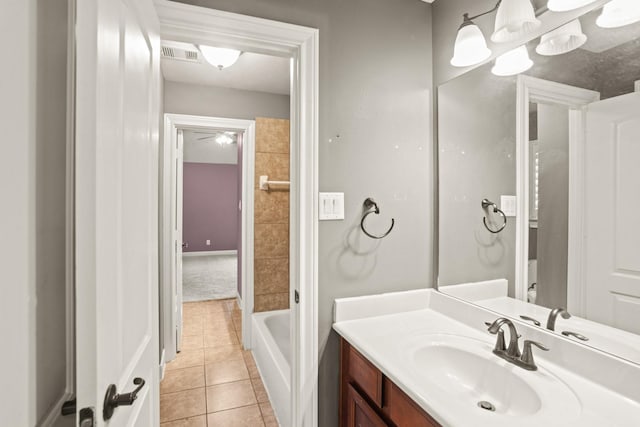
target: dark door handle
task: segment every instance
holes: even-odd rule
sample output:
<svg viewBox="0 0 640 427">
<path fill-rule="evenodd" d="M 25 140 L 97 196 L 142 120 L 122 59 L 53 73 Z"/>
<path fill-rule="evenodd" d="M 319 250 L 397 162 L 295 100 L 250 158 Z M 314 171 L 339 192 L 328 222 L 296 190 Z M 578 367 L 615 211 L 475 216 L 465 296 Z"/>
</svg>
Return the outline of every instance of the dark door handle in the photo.
<svg viewBox="0 0 640 427">
<path fill-rule="evenodd" d="M 119 406 L 131 406 L 137 398 L 138 393 L 145 384 L 145 380 L 136 376 L 133 381 L 133 383 L 138 386 L 131 393 L 118 394 L 117 389 L 115 384 L 109 385 L 105 397 L 103 411 L 103 417 L 105 421 L 111 418 L 115 409 Z"/>
</svg>

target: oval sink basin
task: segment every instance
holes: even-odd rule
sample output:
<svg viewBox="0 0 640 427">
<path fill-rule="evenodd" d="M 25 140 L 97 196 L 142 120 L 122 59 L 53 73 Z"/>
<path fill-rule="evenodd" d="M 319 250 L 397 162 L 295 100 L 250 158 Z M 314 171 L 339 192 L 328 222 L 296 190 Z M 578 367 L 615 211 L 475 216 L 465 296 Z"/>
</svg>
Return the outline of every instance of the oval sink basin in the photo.
<svg viewBox="0 0 640 427">
<path fill-rule="evenodd" d="M 413 367 L 416 374 L 415 381 L 426 401 L 448 406 L 454 417 L 460 417 L 460 425 L 468 425 L 462 419 L 471 416 L 491 419 L 491 426 L 519 425 L 518 421 L 528 420 L 532 423 L 526 425 L 542 425 L 548 422 L 556 426 L 576 418 L 581 413 L 581 404 L 571 389 L 562 381 L 542 367 L 537 371 L 528 371 L 505 361 L 492 353 L 492 346 L 476 339 L 455 335 L 437 334 L 413 337 L 402 350 L 406 363 Z"/>
<path fill-rule="evenodd" d="M 532 414 L 540 410 L 541 404 L 540 398 L 534 389 L 524 380 L 513 372 L 517 367 L 505 366 L 494 361 L 449 344 L 430 345 L 419 349 L 413 355 L 414 363 L 421 366 L 433 366 L 438 368 L 425 370 L 423 374 L 429 381 L 445 390 L 456 398 L 474 403 L 483 402 L 488 402 L 492 405 L 495 412 L 518 416 Z"/>
</svg>

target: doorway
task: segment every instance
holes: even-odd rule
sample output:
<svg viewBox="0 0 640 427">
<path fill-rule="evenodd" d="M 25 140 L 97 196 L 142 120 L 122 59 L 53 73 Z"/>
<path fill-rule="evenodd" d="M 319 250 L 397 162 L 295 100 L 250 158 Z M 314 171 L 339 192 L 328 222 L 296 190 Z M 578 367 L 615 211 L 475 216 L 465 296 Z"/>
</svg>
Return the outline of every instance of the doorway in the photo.
<svg viewBox="0 0 640 427">
<path fill-rule="evenodd" d="M 239 296 L 238 250 L 241 233 L 241 222 L 239 216 L 240 185 L 242 172 L 241 145 L 243 133 L 219 128 L 209 129 L 179 129 L 179 139 L 182 139 L 182 206 L 177 207 L 182 210 L 182 297 L 183 302 L 196 302 L 216 300 L 234 299 Z"/>
<path fill-rule="evenodd" d="M 226 47 L 239 50 L 292 58 L 290 109 L 291 114 L 290 135 L 291 162 L 290 173 L 290 260 L 289 297 L 290 305 L 289 324 L 292 350 L 290 399 L 291 425 L 302 426 L 317 426 L 318 337 L 317 318 L 317 237 L 318 233 L 317 204 L 318 181 L 317 177 L 318 137 L 318 30 L 310 28 L 166 1 L 157 1 L 156 5 L 161 27 L 160 36 L 164 39 Z M 166 298 L 162 305 L 164 314 L 172 313 Z M 164 265 L 162 271 L 163 279 L 167 278 Z M 243 333 L 243 343 L 249 338 Z"/>
</svg>

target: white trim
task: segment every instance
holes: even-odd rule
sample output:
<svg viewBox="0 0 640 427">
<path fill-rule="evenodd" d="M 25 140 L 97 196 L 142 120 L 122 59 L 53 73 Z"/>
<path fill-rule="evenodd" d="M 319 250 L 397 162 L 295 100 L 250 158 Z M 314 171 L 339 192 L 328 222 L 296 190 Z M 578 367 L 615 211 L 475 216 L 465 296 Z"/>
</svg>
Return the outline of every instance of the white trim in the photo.
<svg viewBox="0 0 640 427">
<path fill-rule="evenodd" d="M 638 80 L 634 82 L 634 91 L 636 92 L 640 92 L 640 80 Z"/>
<path fill-rule="evenodd" d="M 517 200 L 516 233 L 515 298 L 526 302 L 528 274 L 527 264 L 528 256 L 529 201 L 528 193 L 529 185 L 529 102 L 537 102 L 567 106 L 569 110 L 569 211 L 568 248 L 568 275 L 567 279 L 568 299 L 568 307 L 576 315 L 581 315 L 583 304 L 583 296 L 584 220 L 584 154 L 586 105 L 600 99 L 600 93 L 593 91 L 519 74 L 517 81 L 517 118 L 516 163 L 517 169 L 516 188 Z"/>
<path fill-rule="evenodd" d="M 66 259 L 65 274 L 66 334 L 66 387 L 65 392 L 68 399 L 75 394 L 75 252 L 75 114 L 75 65 L 75 34 L 76 0 L 68 0 L 67 45 L 67 92 L 66 155 L 66 202 L 65 247 Z"/>
<path fill-rule="evenodd" d="M 241 215 L 242 253 L 242 285 L 243 291 L 250 295 L 242 300 L 245 306 L 241 306 L 243 314 L 242 334 L 245 348 L 251 348 L 245 344 L 251 337 L 251 330 L 250 315 L 253 311 L 253 218 L 253 204 L 254 190 L 253 186 L 255 139 L 255 121 L 224 118 L 176 114 L 165 114 L 164 123 L 164 139 L 167 143 L 162 155 L 170 157 L 170 163 L 175 163 L 176 149 L 176 143 L 179 129 L 190 128 L 223 128 L 243 132 L 242 168 L 243 180 L 242 194 L 243 208 Z M 165 287 L 163 291 L 171 303 L 168 314 L 164 313 L 162 317 L 165 327 L 165 346 L 167 361 L 175 359 L 178 342 L 175 332 L 181 327 L 181 321 L 175 309 L 181 303 L 173 273 L 173 252 L 169 258 L 169 276 L 164 278 Z M 173 239 L 172 220 L 164 222 L 163 239 L 163 245 L 173 246 Z M 183 257 L 221 254 L 225 253 L 238 254 L 234 251 L 218 251 L 182 253 Z M 169 174 L 169 182 L 174 182 L 176 170 L 172 167 L 165 170 L 164 175 Z M 173 210 L 175 194 L 172 193 L 169 202 L 169 211 Z M 162 272 L 168 272 L 163 267 Z"/>
<path fill-rule="evenodd" d="M 317 213 L 318 173 L 318 105 L 319 70 L 319 33 L 316 29 L 162 0 L 155 0 L 160 20 L 162 38 L 193 43 L 211 44 L 266 54 L 292 58 L 291 101 L 291 163 L 290 220 L 290 299 L 292 310 L 292 347 L 293 351 L 292 376 L 292 425 L 299 427 L 317 426 L 318 339 L 317 304 L 317 245 L 318 223 Z M 252 305 L 252 295 L 243 292 L 245 306 Z M 297 290 L 300 294 L 300 304 L 294 304 L 293 293 Z"/>
<path fill-rule="evenodd" d="M 164 376 L 166 369 L 166 361 L 165 356 L 167 351 L 163 348 L 161 352 L 160 362 L 159 367 L 159 379 L 161 382 L 164 378 Z"/>
<path fill-rule="evenodd" d="M 237 255 L 238 251 L 236 250 L 221 250 L 219 251 L 202 251 L 186 252 L 182 252 L 182 256 L 185 257 L 191 257 L 212 256 L 220 256 L 233 255 Z"/>
</svg>

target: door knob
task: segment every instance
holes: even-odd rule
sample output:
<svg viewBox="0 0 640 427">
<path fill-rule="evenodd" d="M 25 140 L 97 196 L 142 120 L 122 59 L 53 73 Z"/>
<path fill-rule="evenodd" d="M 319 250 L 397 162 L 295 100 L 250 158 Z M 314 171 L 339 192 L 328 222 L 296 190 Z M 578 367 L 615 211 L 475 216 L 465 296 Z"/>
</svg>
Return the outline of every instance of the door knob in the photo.
<svg viewBox="0 0 640 427">
<path fill-rule="evenodd" d="M 144 379 L 137 377 L 132 382 L 137 386 L 132 392 L 123 394 L 118 394 L 117 389 L 115 384 L 109 384 L 105 397 L 103 409 L 103 418 L 105 421 L 111 418 L 115 409 L 119 406 L 131 406 L 137 398 L 137 394 L 145 384 Z"/>
<path fill-rule="evenodd" d="M 188 248 L 188 244 L 187 242 L 183 242 L 182 244 L 182 248 Z"/>
</svg>

